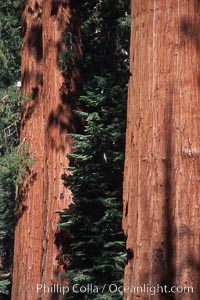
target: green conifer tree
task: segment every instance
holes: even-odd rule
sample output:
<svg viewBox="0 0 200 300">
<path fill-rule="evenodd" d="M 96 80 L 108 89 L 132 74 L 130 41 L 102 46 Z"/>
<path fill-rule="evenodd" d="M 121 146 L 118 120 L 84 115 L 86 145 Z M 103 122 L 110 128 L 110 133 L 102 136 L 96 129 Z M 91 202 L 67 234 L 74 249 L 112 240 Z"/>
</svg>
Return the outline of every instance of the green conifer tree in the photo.
<svg viewBox="0 0 200 300">
<path fill-rule="evenodd" d="M 77 284 L 86 286 L 89 282 L 102 288 L 106 284 L 104 292 L 100 291 L 98 294 L 82 293 L 73 293 L 67 295 L 68 299 L 122 299 L 122 293 L 110 293 L 108 284 L 122 285 L 123 273 L 125 262 L 125 240 L 121 228 L 122 206 L 122 187 L 125 138 L 126 106 L 128 74 L 128 56 L 130 28 L 129 1 L 112 1 L 85 1 L 82 6 L 81 16 L 82 26 L 83 58 L 82 60 L 83 90 L 80 97 L 80 104 L 83 109 L 74 113 L 84 121 L 84 127 L 82 132 L 70 135 L 74 140 L 72 154 L 68 155 L 70 160 L 70 176 L 63 175 L 66 186 L 70 188 L 73 194 L 74 203 L 61 214 L 61 222 L 59 226 L 69 234 L 70 247 L 64 253 L 61 261 L 65 264 L 67 275 L 72 285 Z"/>
</svg>

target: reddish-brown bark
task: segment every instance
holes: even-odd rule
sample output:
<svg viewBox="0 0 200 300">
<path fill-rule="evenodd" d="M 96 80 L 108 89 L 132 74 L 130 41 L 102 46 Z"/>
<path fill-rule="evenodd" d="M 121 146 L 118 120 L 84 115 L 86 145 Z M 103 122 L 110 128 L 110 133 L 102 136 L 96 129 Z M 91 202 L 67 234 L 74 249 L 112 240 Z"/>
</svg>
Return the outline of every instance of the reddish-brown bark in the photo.
<svg viewBox="0 0 200 300">
<path fill-rule="evenodd" d="M 161 285 L 194 286 L 194 293 L 159 294 L 152 296 L 148 293 L 125 293 L 125 299 L 181 299 L 199 299 L 200 292 L 199 288 L 200 242 L 200 187 L 199 183 L 200 145 L 199 131 L 200 127 L 200 109 L 199 62 L 200 6 L 199 1 L 174 0 L 150 0 L 144 1 L 132 0 L 132 26 L 130 59 L 132 75 L 129 82 L 128 114 L 124 184 L 124 206 L 123 227 L 127 237 L 127 248 L 133 249 L 134 257 L 128 261 L 125 272 L 125 286 Z"/>
<path fill-rule="evenodd" d="M 30 154 L 35 156 L 36 161 L 30 169 L 29 174 L 18 195 L 18 221 L 15 232 L 14 261 L 12 300 L 53 299 L 58 299 L 56 295 L 41 292 L 37 294 L 36 285 L 41 284 L 49 285 L 62 282 L 59 276 L 63 271 L 57 261 L 61 247 L 59 233 L 57 226 L 58 218 L 56 211 L 60 211 L 71 202 L 71 192 L 64 187 L 60 176 L 64 173 L 63 168 L 68 166 L 66 155 L 70 150 L 70 141 L 66 134 L 75 130 L 75 123 L 72 116 L 72 111 L 75 107 L 78 86 L 80 81 L 78 68 L 74 68 L 64 77 L 58 66 L 60 52 L 65 49 L 62 40 L 62 32 L 69 32 L 74 39 L 73 46 L 74 57 L 80 54 L 80 36 L 78 20 L 78 1 L 56 1 L 42 0 L 38 1 L 32 0 L 25 5 L 23 16 L 24 39 L 22 51 L 22 90 L 24 95 L 32 95 L 32 99 L 27 103 L 22 115 L 21 128 L 21 142 L 27 141 L 30 148 Z"/>
</svg>

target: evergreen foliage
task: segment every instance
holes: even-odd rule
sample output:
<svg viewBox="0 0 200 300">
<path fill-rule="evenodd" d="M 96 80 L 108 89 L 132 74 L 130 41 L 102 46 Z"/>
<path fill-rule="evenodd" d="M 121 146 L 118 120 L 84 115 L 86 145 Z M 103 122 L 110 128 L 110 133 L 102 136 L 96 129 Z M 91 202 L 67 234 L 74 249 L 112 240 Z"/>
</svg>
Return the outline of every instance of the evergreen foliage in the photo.
<svg viewBox="0 0 200 300">
<path fill-rule="evenodd" d="M 90 283 L 100 286 L 108 284 L 103 294 L 75 293 L 67 294 L 67 299 L 107 299 L 122 299 L 123 295 L 119 293 L 109 293 L 108 285 L 112 283 L 122 285 L 125 262 L 125 240 L 121 229 L 122 207 L 122 190 L 125 137 L 127 87 L 129 73 L 128 69 L 128 56 L 130 28 L 129 1 L 92 0 L 83 2 L 81 10 L 83 55 L 82 70 L 84 86 L 79 100 L 84 111 L 74 111 L 84 122 L 84 128 L 82 133 L 70 135 L 74 140 L 72 153 L 68 155 L 70 162 L 70 176 L 62 175 L 66 186 L 70 188 L 73 194 L 74 203 L 67 209 L 61 213 L 61 221 L 59 225 L 62 230 L 69 233 L 70 246 L 67 252 L 63 254 L 63 258 L 71 285 L 77 284 L 86 286 Z"/>
<path fill-rule="evenodd" d="M 19 177 L 18 172 L 19 162 L 21 158 L 21 154 L 18 153 L 19 133 L 19 92 L 15 87 L 11 87 L 6 90 L 0 91 L 0 257 L 2 261 L 2 265 L 0 267 L 0 299 L 6 299 L 4 294 L 9 294 L 10 283 L 12 268 L 13 244 L 13 240 L 15 220 L 14 212 L 15 204 L 15 200 L 16 184 Z M 5 280 L 4 278 L 5 274 L 9 274 Z"/>
<path fill-rule="evenodd" d="M 17 104 L 17 98 L 8 98 L 11 100 L 4 103 L 5 91 L 3 92 L 4 96 L 0 98 L 1 102 L 0 115 L 0 138 L 1 136 L 0 151 L 1 155 L 0 156 L 0 256 L 2 261 L 2 265 L 0 267 L 0 300 L 3 293 L 2 299 L 6 299 L 4 294 L 9 294 L 9 288 L 8 282 L 10 278 L 3 279 L 2 275 L 6 273 L 11 273 L 12 269 L 13 241 L 13 237 L 15 220 L 14 213 L 15 203 L 15 199 L 16 181 L 18 177 L 19 155 L 17 152 L 17 146 L 19 135 L 18 136 L 19 119 L 17 113 L 12 110 Z"/>
<path fill-rule="evenodd" d="M 0 299 L 2 294 L 9 294 L 9 287 L 8 282 L 10 283 L 12 268 L 13 242 L 13 238 L 15 219 L 14 215 L 15 201 L 15 182 L 17 178 L 18 170 L 18 165 L 19 161 L 18 157 L 14 151 L 11 151 L 10 153 L 4 156 L 0 156 L 0 253 L 2 264 L 0 274 Z M 4 274 L 8 274 L 6 277 Z M 4 299 L 5 295 L 1 299 Z"/>
<path fill-rule="evenodd" d="M 20 81 L 20 59 L 21 37 L 20 19 L 21 15 L 21 0 L 16 0 L 12 1 L 8 0 L 0 1 L 0 79 L 0 258 L 1 262 L 0 267 L 0 299 L 4 300 L 10 298 L 10 287 L 12 268 L 13 244 L 13 238 L 15 219 L 14 215 L 16 182 L 18 175 L 18 168 L 20 156 L 17 152 L 17 146 L 19 143 L 19 130 L 20 108 L 21 109 L 19 88 L 16 87 L 16 82 Z"/>
<path fill-rule="evenodd" d="M 4 155 L 9 152 L 18 145 L 19 141 L 19 122 L 21 111 L 21 95 L 18 88 L 15 86 L 11 86 L 6 89 L 0 89 L 0 144 L 0 155 Z"/>
<path fill-rule="evenodd" d="M 20 70 L 19 65 L 20 67 L 21 33 L 21 0 L 4 0 L 0 2 L 0 70 L 1 68 L 0 77 L 0 89 L 6 88 L 14 83 L 19 80 L 20 76 Z"/>
</svg>

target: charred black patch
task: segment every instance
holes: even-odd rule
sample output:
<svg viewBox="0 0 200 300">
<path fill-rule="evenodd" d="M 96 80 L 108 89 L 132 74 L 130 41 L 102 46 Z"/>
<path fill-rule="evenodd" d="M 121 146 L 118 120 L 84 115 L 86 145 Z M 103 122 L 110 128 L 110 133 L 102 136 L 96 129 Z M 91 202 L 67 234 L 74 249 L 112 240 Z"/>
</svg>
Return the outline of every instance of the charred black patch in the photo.
<svg viewBox="0 0 200 300">
<path fill-rule="evenodd" d="M 56 47 L 58 52 L 60 53 L 62 50 L 62 41 L 60 41 L 56 43 Z"/>
<path fill-rule="evenodd" d="M 128 214 L 128 203 L 126 203 L 125 216 L 125 218 Z"/>
<path fill-rule="evenodd" d="M 51 16 L 56 15 L 57 15 L 58 11 L 61 1 L 57 0 L 53 0 L 52 2 L 51 11 Z"/>
<path fill-rule="evenodd" d="M 68 8 L 70 6 L 68 2 L 69 1 L 64 0 L 62 3 L 62 7 L 64 8 Z"/>
<path fill-rule="evenodd" d="M 27 23 L 26 18 L 23 18 L 22 21 L 22 36 L 24 37 L 26 33 L 27 29 Z"/>
<path fill-rule="evenodd" d="M 180 26 L 181 33 L 182 31 L 184 34 L 188 34 L 190 30 L 191 24 L 190 20 L 188 18 L 184 17 L 181 19 Z"/>
<path fill-rule="evenodd" d="M 41 7 L 40 6 L 36 0 L 35 6 L 35 10 L 37 10 Z"/>
<path fill-rule="evenodd" d="M 34 87 L 33 89 L 32 87 L 32 99 L 35 100 L 38 96 L 39 92 L 39 88 L 38 87 Z"/>
<path fill-rule="evenodd" d="M 29 5 L 28 9 L 28 13 L 32 15 L 34 14 L 34 11 Z"/>
<path fill-rule="evenodd" d="M 181 37 L 182 41 L 182 45 L 185 45 L 186 41 L 186 39 L 189 39 L 195 46 L 198 52 L 199 52 L 200 46 L 200 37 L 199 23 L 200 19 L 198 13 L 197 15 L 196 13 L 194 21 L 192 18 L 186 17 L 182 17 L 180 21 L 180 32 L 182 33 Z M 198 8 L 197 9 L 198 11 Z"/>
<path fill-rule="evenodd" d="M 28 47 L 30 52 L 34 55 L 37 61 L 40 61 L 43 57 L 43 49 L 42 32 L 42 25 L 40 24 L 36 24 L 32 26 L 30 30 L 27 43 L 28 43 Z"/>
<path fill-rule="evenodd" d="M 198 9 L 200 9 L 200 0 L 196 0 L 196 3 L 195 3 Z"/>
<path fill-rule="evenodd" d="M 134 253 L 132 249 L 130 248 L 129 247 L 126 251 L 127 257 L 127 261 L 132 260 L 134 256 Z"/>
</svg>

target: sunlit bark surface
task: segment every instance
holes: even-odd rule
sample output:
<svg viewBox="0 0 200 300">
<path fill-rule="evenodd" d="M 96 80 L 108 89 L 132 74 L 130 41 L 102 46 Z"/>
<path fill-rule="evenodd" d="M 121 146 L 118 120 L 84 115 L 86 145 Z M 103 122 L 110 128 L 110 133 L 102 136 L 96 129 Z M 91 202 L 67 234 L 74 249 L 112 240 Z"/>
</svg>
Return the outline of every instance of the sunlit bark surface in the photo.
<svg viewBox="0 0 200 300">
<path fill-rule="evenodd" d="M 74 68 L 64 74 L 59 68 L 60 52 L 67 49 L 62 40 L 63 32 L 69 36 L 67 47 L 73 47 L 72 52 L 74 56 L 80 55 L 80 36 L 78 18 L 78 1 L 67 1 L 31 0 L 26 3 L 22 18 L 24 37 L 22 52 L 22 93 L 30 98 L 23 111 L 21 125 L 21 144 L 28 142 L 30 155 L 35 156 L 35 163 L 29 168 L 27 177 L 24 183 L 20 188 L 17 199 L 18 207 L 17 213 L 18 221 L 15 232 L 14 265 L 12 295 L 12 300 L 61 299 L 63 297 L 53 292 L 49 293 L 43 288 L 37 291 L 37 284 L 42 284 L 48 286 L 62 282 L 63 269 L 58 264 L 62 258 L 62 250 L 64 239 L 57 226 L 59 220 L 56 212 L 66 208 L 71 201 L 71 192 L 64 187 L 61 176 L 64 172 L 63 168 L 68 166 L 66 155 L 70 150 L 70 142 L 67 133 L 75 131 L 76 125 L 71 112 L 76 106 L 77 90 L 80 82 L 78 69 Z"/>
<path fill-rule="evenodd" d="M 126 292 L 124 298 L 128 300 L 139 299 L 199 299 L 200 295 L 200 204 L 200 70 L 199 66 L 200 50 L 200 2 L 195 0 L 150 0 L 144 1 L 132 0 L 131 51 L 130 55 L 131 73 L 129 84 L 127 138 L 124 180 L 124 202 L 123 225 L 124 231 L 127 236 L 127 249 L 134 254 L 129 256 L 125 272 L 125 287 L 150 286 L 167 285 L 169 290 L 171 286 L 193 286 L 195 293 L 160 293 L 153 295 L 144 291 Z"/>
</svg>

